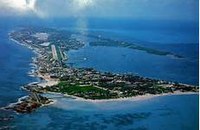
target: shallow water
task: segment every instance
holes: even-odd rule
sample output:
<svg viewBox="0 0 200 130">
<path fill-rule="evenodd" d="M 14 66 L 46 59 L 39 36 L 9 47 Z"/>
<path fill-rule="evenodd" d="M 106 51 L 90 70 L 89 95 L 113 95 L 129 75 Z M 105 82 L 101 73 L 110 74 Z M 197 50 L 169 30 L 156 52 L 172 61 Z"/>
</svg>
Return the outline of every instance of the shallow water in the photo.
<svg viewBox="0 0 200 130">
<path fill-rule="evenodd" d="M 0 122 L 0 127 L 5 126 L 11 126 L 15 129 L 22 130 L 42 130 L 40 129 L 57 130 L 74 130 L 78 129 L 85 130 L 103 129 L 112 130 L 158 130 L 198 130 L 198 112 L 198 95 L 177 95 L 175 96 L 166 96 L 140 101 L 131 101 L 115 102 L 97 103 L 83 102 L 58 96 L 55 104 L 43 107 L 30 114 L 18 114 L 11 112 L 0 111 L 0 116 L 12 116 L 15 118 L 8 122 Z M 150 77 L 162 78 L 168 80 L 185 81 L 186 83 L 197 84 L 198 79 L 198 75 L 196 75 L 198 67 L 196 52 L 199 51 L 189 46 L 184 46 L 185 51 L 174 49 L 180 47 L 174 47 L 169 50 L 183 54 L 188 57 L 189 61 L 172 59 L 165 57 L 150 55 L 145 53 L 122 48 L 113 48 L 99 47 L 95 48 L 91 47 L 87 47 L 76 51 L 69 52 L 69 61 L 74 62 L 76 66 L 84 67 L 85 66 L 93 67 L 100 70 L 105 71 L 122 72 L 120 73 L 129 72 L 136 73 Z M 27 93 L 21 90 L 19 86 L 38 80 L 27 75 L 31 68 L 30 64 L 32 60 L 31 57 L 34 56 L 33 52 L 25 47 L 9 41 L 7 33 L 18 25 L 43 25 L 52 27 L 52 25 L 31 20 L 28 22 L 21 21 L 19 20 L 17 25 L 14 24 L 14 20 L 7 21 L 5 20 L 0 23 L 0 76 L 0 107 L 4 106 L 16 101 L 21 97 L 27 95 Z M 134 37 L 130 32 L 126 33 L 123 32 L 122 38 L 132 41 L 138 38 L 138 39 L 145 38 L 144 35 L 147 36 L 145 40 L 150 40 L 155 39 L 156 35 L 153 36 L 147 35 L 153 33 L 141 31 L 143 33 L 133 33 Z M 195 42 L 196 36 L 192 30 L 191 35 L 183 34 L 173 38 L 171 40 L 179 38 L 179 41 Z M 167 42 L 171 42 L 169 38 L 164 36 L 164 32 L 155 40 L 160 42 L 162 37 L 168 38 Z M 108 33 L 102 32 L 109 37 L 113 37 L 112 31 Z M 162 48 L 163 44 L 161 47 L 155 45 L 154 47 Z M 7 22 L 11 24 L 8 27 Z M 117 32 L 117 34 L 122 34 L 122 33 Z M 154 34 L 160 34 L 158 32 Z M 81 60 L 85 58 L 87 60 Z"/>
<path fill-rule="evenodd" d="M 189 129 L 198 130 L 198 124 L 198 95 L 176 95 L 175 96 L 171 96 L 155 97 L 155 98 L 138 101 L 121 101 L 107 102 L 95 103 L 79 101 L 72 99 L 58 97 L 57 102 L 50 106 L 42 108 L 33 113 L 29 115 L 19 115 L 17 119 L 13 125 L 16 125 L 18 129 L 56 129 L 60 129 L 77 130 L 75 129 L 91 130 L 95 129 L 99 130 L 103 129 L 108 130 L 114 129 L 121 130 L 148 130 L 153 130 L 157 129 L 162 130 L 191 130 Z"/>
</svg>

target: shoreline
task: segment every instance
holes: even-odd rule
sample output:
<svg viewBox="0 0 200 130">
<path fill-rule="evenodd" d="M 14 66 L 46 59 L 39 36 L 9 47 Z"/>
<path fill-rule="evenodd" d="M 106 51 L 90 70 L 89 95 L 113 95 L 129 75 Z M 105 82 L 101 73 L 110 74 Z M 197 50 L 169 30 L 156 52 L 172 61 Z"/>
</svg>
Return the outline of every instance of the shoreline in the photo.
<svg viewBox="0 0 200 130">
<path fill-rule="evenodd" d="M 64 93 L 63 97 L 70 97 L 78 101 L 82 101 L 96 103 L 107 102 L 111 102 L 126 101 L 135 101 L 146 100 L 158 97 L 170 96 L 181 95 L 191 95 L 195 94 L 199 95 L 199 93 L 197 92 L 176 92 L 174 93 L 167 93 L 154 95 L 152 94 L 141 95 L 132 97 L 119 98 L 113 99 L 104 99 L 100 100 L 86 99 L 79 97 L 71 95 L 65 94 Z M 57 94 L 59 94 L 58 92 Z"/>
<path fill-rule="evenodd" d="M 155 95 L 151 94 L 140 95 L 132 97 L 128 97 L 112 99 L 100 99 L 102 100 L 96 99 L 97 100 L 90 99 L 86 99 L 79 97 L 71 95 L 58 93 L 51 92 L 47 92 L 47 94 L 60 94 L 64 96 L 62 97 L 71 97 L 75 99 L 76 100 L 82 101 L 95 102 L 103 102 L 118 101 L 122 101 L 133 100 L 135 101 L 148 99 L 156 97 L 164 96 L 177 95 L 194 94 L 198 94 L 199 96 L 199 92 L 181 92 L 169 93 L 159 94 Z M 38 83 L 37 81 L 38 86 L 45 88 L 46 86 L 50 86 L 55 85 L 59 82 L 58 80 L 54 80 L 49 77 L 49 75 L 43 75 L 38 72 L 38 67 L 36 58 L 40 55 L 35 49 L 29 46 L 27 46 L 17 41 L 12 38 L 10 38 L 12 41 L 20 45 L 24 46 L 33 51 L 36 55 L 32 57 L 32 63 L 31 61 L 30 65 L 35 67 L 31 69 L 34 71 L 30 72 L 29 70 L 28 76 L 31 76 L 36 78 L 40 78 L 41 79 Z M 50 103 L 53 104 L 54 102 Z"/>
<path fill-rule="evenodd" d="M 25 45 L 10 37 L 9 37 L 11 41 L 12 41 L 18 44 L 19 45 L 23 46 L 31 50 L 31 51 L 36 55 L 30 58 L 32 58 L 32 62 L 28 64 L 31 66 L 31 70 L 27 72 L 27 74 L 28 76 L 42 79 L 43 80 L 38 81 L 38 85 L 42 87 L 54 85 L 58 83 L 58 81 L 56 80 L 54 80 L 48 77 L 51 75 L 42 75 L 42 74 L 38 72 L 38 69 L 37 60 L 36 60 L 39 55 L 40 55 L 38 51 L 30 46 L 26 45 Z"/>
<path fill-rule="evenodd" d="M 139 95 L 131 97 L 118 98 L 104 99 L 87 99 L 71 95 L 59 93 L 48 92 L 44 92 L 44 94 L 60 94 L 64 97 L 70 97 L 77 101 L 91 102 L 94 103 L 107 102 L 124 101 L 137 101 L 151 99 L 157 97 L 166 96 L 177 95 L 194 94 L 198 94 L 199 96 L 199 92 L 185 92 L 175 91 L 174 93 L 170 93 L 156 94 L 149 94 Z M 59 80 L 57 79 L 52 79 L 48 73 L 46 74 L 41 74 L 38 69 L 38 63 L 37 59 L 40 55 L 39 51 L 37 48 L 29 46 L 29 45 L 21 43 L 14 39 L 10 37 L 9 37 L 11 41 L 12 41 L 29 49 L 35 54 L 37 54 L 32 57 L 32 62 L 30 63 L 32 70 L 31 69 L 28 73 L 28 76 L 33 76 L 31 77 L 39 78 L 39 80 L 37 84 L 39 87 L 43 87 L 44 88 L 48 86 L 52 86 L 58 84 L 59 82 Z M 56 100 L 52 98 L 47 98 L 52 101 L 48 104 L 44 104 L 40 107 L 50 105 L 52 104 L 55 104 Z"/>
<path fill-rule="evenodd" d="M 130 101 L 140 101 L 147 100 L 159 97 L 172 96 L 190 95 L 199 95 L 199 92 L 183 92 L 167 93 L 159 94 L 155 95 L 151 94 L 142 95 L 130 97 L 121 98 L 109 99 L 87 99 L 79 97 L 72 95 L 64 94 L 53 92 L 47 92 L 43 94 L 47 94 L 57 96 L 57 95 L 61 97 L 62 98 L 69 98 L 75 101 L 89 102 L 94 103 L 112 102 Z M 58 99 L 55 99 L 55 103 L 57 100 Z"/>
</svg>

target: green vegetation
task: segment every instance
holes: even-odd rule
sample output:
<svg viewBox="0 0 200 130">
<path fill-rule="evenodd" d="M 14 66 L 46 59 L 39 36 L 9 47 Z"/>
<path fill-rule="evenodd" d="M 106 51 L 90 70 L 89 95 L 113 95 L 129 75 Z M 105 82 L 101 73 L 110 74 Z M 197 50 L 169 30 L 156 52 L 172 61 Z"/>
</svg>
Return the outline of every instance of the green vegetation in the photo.
<svg viewBox="0 0 200 130">
<path fill-rule="evenodd" d="M 184 92 L 191 91 L 196 92 L 199 90 L 192 86 L 175 83 L 159 80 L 142 77 L 136 75 L 128 74 L 116 74 L 108 72 L 101 72 L 97 71 L 92 68 L 75 68 L 63 62 L 66 58 L 65 54 L 62 54 L 66 51 L 79 49 L 85 45 L 83 41 L 79 40 L 79 37 L 83 35 L 81 34 L 78 36 L 72 35 L 69 31 L 69 33 L 56 30 L 44 29 L 45 30 L 39 29 L 39 32 L 45 32 L 50 36 L 44 41 L 32 36 L 38 33 L 38 30 L 30 29 L 23 29 L 22 31 L 16 32 L 10 34 L 10 37 L 25 45 L 31 46 L 34 49 L 39 50 L 38 52 L 42 55 L 37 58 L 36 63 L 39 69 L 38 69 L 41 74 L 49 75 L 50 78 L 60 80 L 60 83 L 56 85 L 47 87 L 45 88 L 32 87 L 28 88 L 35 92 L 53 92 L 67 94 L 87 99 L 110 99 L 122 97 L 131 97 L 140 95 L 151 94 L 174 93 L 172 92 L 179 91 Z M 85 35 L 94 39 L 94 41 L 89 43 L 92 46 L 104 46 L 121 47 L 144 51 L 145 52 L 156 55 L 171 56 L 179 58 L 182 57 L 170 52 L 167 52 L 146 47 L 136 44 L 109 39 L 103 38 L 98 36 L 90 35 Z M 45 47 L 39 45 L 44 42 L 48 42 L 54 46 Z M 55 49 L 57 54 L 58 55 L 54 55 Z"/>
<path fill-rule="evenodd" d="M 67 93 L 67 94 L 76 96 L 81 97 L 87 99 L 104 99 L 117 98 L 119 94 L 111 92 L 108 90 L 103 89 L 95 87 L 96 86 L 88 86 L 82 85 L 82 86 L 78 84 L 70 84 L 69 82 L 63 81 L 61 82 L 57 85 L 51 87 L 47 87 L 46 89 L 47 91 L 63 93 L 63 94 Z"/>
<path fill-rule="evenodd" d="M 137 50 L 144 51 L 150 54 L 159 55 L 164 56 L 171 55 L 177 58 L 184 58 L 181 56 L 176 54 L 170 53 L 172 52 L 167 52 L 154 49 L 145 47 L 130 43 L 124 42 L 114 41 L 108 40 L 110 41 L 104 41 L 90 42 L 90 45 L 93 46 L 106 46 L 119 47 L 123 47 Z"/>
</svg>

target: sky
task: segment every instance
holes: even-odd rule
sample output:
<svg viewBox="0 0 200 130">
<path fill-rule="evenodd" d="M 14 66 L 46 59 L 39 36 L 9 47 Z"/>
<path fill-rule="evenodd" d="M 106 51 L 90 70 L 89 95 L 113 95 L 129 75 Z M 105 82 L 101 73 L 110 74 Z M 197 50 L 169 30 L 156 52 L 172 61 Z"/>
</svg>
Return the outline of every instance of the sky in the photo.
<svg viewBox="0 0 200 130">
<path fill-rule="evenodd" d="M 172 20 L 187 20 L 192 21 L 198 19 L 198 7 L 199 5 L 198 0 L 0 0 L 0 17 L 6 16 L 10 17 L 17 16 L 21 17 L 34 16 L 42 18 L 54 17 L 52 18 L 61 17 L 91 17 L 110 18 L 114 17 L 121 18 L 144 19 Z"/>
</svg>

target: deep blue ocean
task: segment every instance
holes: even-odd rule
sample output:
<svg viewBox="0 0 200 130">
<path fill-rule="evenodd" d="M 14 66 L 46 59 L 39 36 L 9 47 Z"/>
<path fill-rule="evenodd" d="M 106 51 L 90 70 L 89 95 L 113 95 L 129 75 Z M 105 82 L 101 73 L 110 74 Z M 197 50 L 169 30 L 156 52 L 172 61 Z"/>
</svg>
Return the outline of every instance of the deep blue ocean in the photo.
<svg viewBox="0 0 200 130">
<path fill-rule="evenodd" d="M 75 20 L 77 19 L 57 20 L 16 19 L 1 19 L 0 24 L 0 108 L 18 100 L 19 98 L 28 94 L 21 90 L 19 86 L 36 81 L 38 79 L 28 76 L 28 72 L 33 68 L 30 64 L 35 54 L 30 50 L 9 40 L 8 33 L 12 30 L 22 26 L 40 26 L 51 27 L 68 30 L 74 30 L 90 34 L 94 34 L 109 38 L 125 41 L 153 48 L 176 53 L 184 56 L 184 59 L 177 59 L 166 57 L 153 55 L 140 51 L 133 50 L 125 48 L 105 47 L 92 47 L 87 44 L 89 39 L 83 37 L 81 40 L 85 41 L 86 46 L 78 50 L 73 50 L 68 53 L 69 58 L 68 63 L 73 63 L 74 67 L 92 67 L 101 71 L 109 71 L 117 73 L 132 73 L 147 77 L 196 85 L 198 85 L 198 74 L 199 70 L 198 65 L 198 23 L 174 21 L 147 21 L 125 20 L 111 19 L 107 20 L 103 19 Z M 158 97 L 140 101 L 129 101 L 94 103 L 78 101 L 71 99 L 64 98 L 60 95 L 56 95 L 57 102 L 55 104 L 41 108 L 30 114 L 17 114 L 10 112 L 0 110 L 0 117 L 5 116 L 14 116 L 14 119 L 8 122 L 0 122 L 0 128 L 4 126 L 12 126 L 12 129 L 37 130 L 45 129 L 52 130 L 100 130 L 104 129 L 109 130 L 197 130 L 199 125 L 198 112 L 198 95 L 195 94 L 191 95 L 179 95 Z"/>
</svg>

